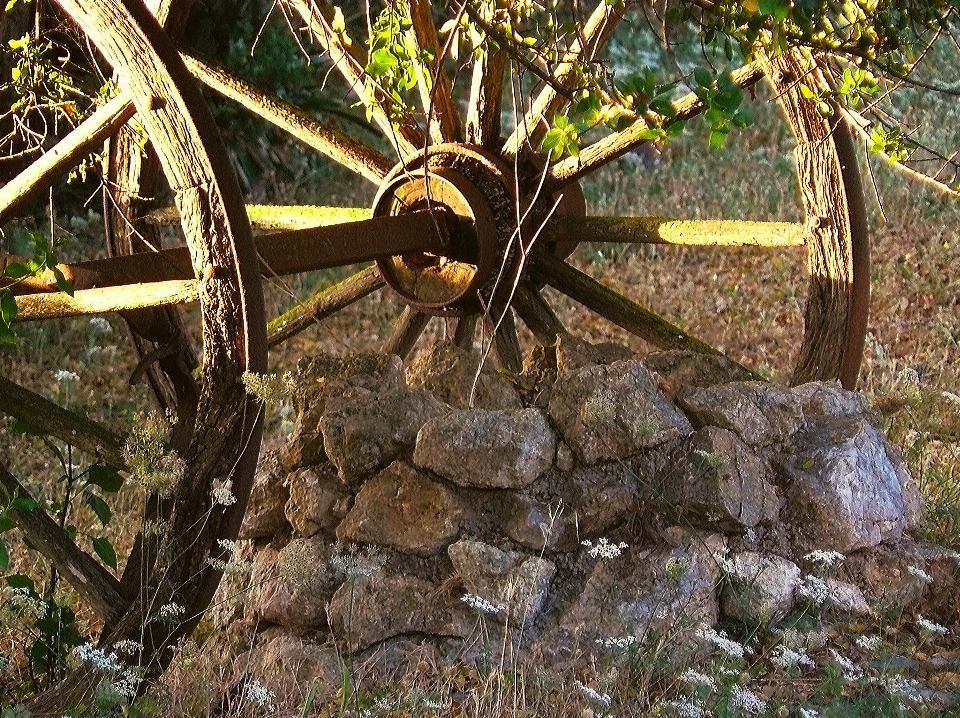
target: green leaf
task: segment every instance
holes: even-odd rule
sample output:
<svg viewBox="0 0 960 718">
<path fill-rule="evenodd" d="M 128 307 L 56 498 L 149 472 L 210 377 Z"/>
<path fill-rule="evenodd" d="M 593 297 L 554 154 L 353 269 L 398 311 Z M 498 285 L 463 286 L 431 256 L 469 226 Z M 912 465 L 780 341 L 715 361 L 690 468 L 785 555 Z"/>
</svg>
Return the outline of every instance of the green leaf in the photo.
<svg viewBox="0 0 960 718">
<path fill-rule="evenodd" d="M 0 537 L 0 570 L 6 570 L 9 565 L 9 553 L 6 545 L 4 541 Z"/>
<path fill-rule="evenodd" d="M 15 279 L 19 279 L 32 274 L 30 267 L 25 263 L 19 262 L 15 262 L 7 265 L 5 269 L 4 274 L 9 277 Z"/>
<path fill-rule="evenodd" d="M 708 141 L 708 146 L 710 150 L 718 150 L 724 148 L 729 132 L 729 126 L 725 127 L 720 127 L 712 128 L 709 134 Z"/>
<path fill-rule="evenodd" d="M 701 87 L 705 88 L 709 88 L 713 85 L 714 77 L 706 67 L 696 67 L 693 74 L 696 84 Z"/>
<path fill-rule="evenodd" d="M 123 486 L 123 479 L 118 470 L 112 466 L 101 464 L 95 464 L 88 469 L 88 484 L 92 484 L 99 487 L 103 490 L 112 493 L 117 491 Z"/>
<path fill-rule="evenodd" d="M 102 525 L 106 526 L 110 521 L 112 517 L 112 512 L 108 504 L 100 497 L 93 493 L 88 491 L 84 496 L 86 502 L 96 514 Z"/>
<path fill-rule="evenodd" d="M 16 496 L 10 504 L 10 509 L 26 513 L 30 512 L 37 508 L 37 503 L 31 498 L 24 496 Z"/>
<path fill-rule="evenodd" d="M 106 565 L 116 570 L 117 568 L 117 560 L 115 551 L 109 540 L 104 537 L 93 538 L 93 548 L 96 553 Z"/>
<path fill-rule="evenodd" d="M 22 588 L 26 589 L 32 593 L 35 592 L 35 587 L 33 581 L 27 576 L 23 574 L 13 574 L 5 578 L 7 585 L 11 588 Z"/>
<path fill-rule="evenodd" d="M 799 87 L 801 94 L 805 99 L 809 100 L 813 100 L 816 96 L 812 89 L 802 82 Z"/>
<path fill-rule="evenodd" d="M 12 346 L 16 345 L 16 337 L 9 326 L 5 322 L 0 322 L 0 343 L 7 344 Z"/>
<path fill-rule="evenodd" d="M 70 296 L 74 296 L 74 288 L 73 283 L 66 278 L 63 273 L 55 264 L 51 269 L 56 279 L 57 287 L 63 292 Z"/>
<path fill-rule="evenodd" d="M 10 530 L 16 526 L 16 525 L 13 521 L 7 514 L 3 513 L 4 514 L 0 514 L 0 534 L 4 533 Z"/>
<path fill-rule="evenodd" d="M 365 71 L 372 77 L 376 78 L 385 74 L 394 68 L 398 63 L 397 58 L 388 50 L 381 48 L 373 52 Z"/>
<path fill-rule="evenodd" d="M 17 302 L 11 291 L 8 289 L 0 291 L 0 318 L 5 324 L 10 325 L 16 317 L 18 310 Z"/>
</svg>

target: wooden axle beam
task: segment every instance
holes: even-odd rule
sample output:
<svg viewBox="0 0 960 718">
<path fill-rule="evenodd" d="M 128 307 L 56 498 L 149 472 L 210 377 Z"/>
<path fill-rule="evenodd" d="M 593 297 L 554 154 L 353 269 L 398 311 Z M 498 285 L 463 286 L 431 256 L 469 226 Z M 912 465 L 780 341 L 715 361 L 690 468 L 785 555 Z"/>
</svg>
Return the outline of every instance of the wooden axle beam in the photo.
<svg viewBox="0 0 960 718">
<path fill-rule="evenodd" d="M 548 222 L 540 238 L 547 242 L 561 242 L 578 241 L 731 247 L 744 246 L 767 247 L 803 247 L 808 234 L 805 225 L 798 223 L 733 220 L 686 220 L 658 217 L 581 217 L 559 215 Z"/>
</svg>

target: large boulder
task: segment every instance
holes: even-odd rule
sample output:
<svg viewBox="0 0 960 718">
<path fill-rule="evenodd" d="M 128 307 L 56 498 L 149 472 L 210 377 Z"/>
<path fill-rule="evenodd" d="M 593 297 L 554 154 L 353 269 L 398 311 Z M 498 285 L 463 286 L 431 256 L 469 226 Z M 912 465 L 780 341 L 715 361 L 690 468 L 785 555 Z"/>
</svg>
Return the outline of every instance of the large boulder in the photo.
<svg viewBox="0 0 960 718">
<path fill-rule="evenodd" d="M 811 420 L 808 429 L 794 436 L 793 454 L 777 454 L 773 459 L 786 500 L 783 515 L 793 532 L 795 544 L 800 550 L 825 549 L 845 553 L 899 538 L 904 530 L 917 526 L 922 519 L 922 505 L 919 493 L 902 461 L 880 432 L 865 417 L 822 417 Z"/>
<path fill-rule="evenodd" d="M 658 388 L 647 370 L 638 359 L 603 365 L 588 365 L 563 375 L 554 388 L 548 407 L 550 417 L 580 461 L 589 465 L 599 461 L 625 458 L 639 451 L 689 434 L 693 430 L 689 422 Z"/>
<path fill-rule="evenodd" d="M 800 580 L 801 570 L 796 564 L 784 558 L 752 552 L 743 552 L 720 558 L 720 564 L 726 576 L 721 596 L 723 615 L 751 626 L 776 624 L 792 610 L 794 603 L 794 594 Z"/>
<path fill-rule="evenodd" d="M 457 408 L 467 408 L 471 407 L 502 410 L 515 410 L 523 407 L 519 394 L 512 384 L 487 362 L 481 367 L 482 355 L 466 351 L 449 342 L 439 342 L 420 354 L 411 362 L 406 371 L 407 382 L 411 386 L 421 386 L 432 392 L 439 399 Z"/>
<path fill-rule="evenodd" d="M 715 426 L 733 431 L 747 444 L 753 446 L 765 446 L 785 441 L 803 426 L 804 419 L 800 397 L 785 387 L 763 382 L 736 382 L 703 388 L 687 387 L 678 393 L 677 402 L 697 428 Z"/>
<path fill-rule="evenodd" d="M 728 430 L 709 426 L 697 432 L 692 439 L 685 457 L 675 470 L 661 473 L 656 483 L 660 499 L 673 505 L 675 509 L 698 525 L 735 531 L 739 527 L 751 528 L 762 522 L 774 523 L 778 516 L 780 500 L 771 482 L 773 475 L 769 463 L 757 456 L 736 434 Z"/>
<path fill-rule="evenodd" d="M 662 391 L 672 400 L 683 387 L 708 387 L 738 381 L 747 381 L 752 379 L 750 372 L 739 364 L 722 355 L 711 355 L 682 349 L 648 353 L 643 359 L 643 363 L 654 375 Z"/>
<path fill-rule="evenodd" d="M 509 412 L 478 409 L 465 409 L 436 417 L 425 423 L 418 435 L 413 460 L 419 466 L 426 468 L 459 485 L 483 488 L 525 488 L 551 466 L 556 452 L 556 439 L 544 415 L 537 409 L 525 409 Z"/>
<path fill-rule="evenodd" d="M 449 406 L 439 401 L 429 392 L 421 388 L 401 388 L 381 393 L 364 392 L 327 409 L 320 422 L 326 454 L 337 467 L 342 480 L 349 483 L 366 478 L 413 448 L 419 430 L 429 420 L 450 410 Z"/>
<path fill-rule="evenodd" d="M 363 485 L 356 497 L 352 508 L 336 531 L 337 538 L 344 542 L 368 543 L 392 547 L 402 552 L 420 555 L 431 555 L 440 551 L 452 542 L 459 533 L 464 513 L 463 504 L 448 487 L 433 480 L 405 462 L 396 462 Z"/>
<path fill-rule="evenodd" d="M 251 572 L 249 600 L 247 604 L 246 619 L 278 624 L 299 630 L 321 629 L 327 626 L 326 606 L 338 582 L 328 563 L 331 553 L 331 547 L 320 536 L 307 539 L 294 539 L 279 551 L 267 546 L 256 554 Z"/>
<path fill-rule="evenodd" d="M 299 537 L 309 537 L 319 532 L 332 533 L 346 514 L 349 506 L 350 494 L 338 479 L 336 467 L 329 462 L 317 467 L 300 469 L 292 474 L 289 479 L 288 499 L 284 508 L 286 519 Z"/>
<path fill-rule="evenodd" d="M 289 485 L 284 479 L 284 471 L 279 466 L 277 460 L 271 460 L 258 469 L 253 485 L 239 535 L 241 539 L 267 538 L 283 532 L 287 525 L 284 507 L 289 495 Z"/>
</svg>

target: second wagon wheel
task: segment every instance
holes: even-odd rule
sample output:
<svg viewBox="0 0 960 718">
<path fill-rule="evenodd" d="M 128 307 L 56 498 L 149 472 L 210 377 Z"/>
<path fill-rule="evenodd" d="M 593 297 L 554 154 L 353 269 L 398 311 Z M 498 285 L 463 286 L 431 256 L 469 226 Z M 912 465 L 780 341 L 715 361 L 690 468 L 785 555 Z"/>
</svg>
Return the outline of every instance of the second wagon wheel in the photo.
<svg viewBox="0 0 960 718">
<path fill-rule="evenodd" d="M 421 109 L 403 107 L 383 68 L 389 66 L 375 42 L 371 53 L 351 34 L 340 10 L 324 0 L 281 0 L 286 18 L 299 21 L 302 38 L 325 52 L 395 150 L 397 162 L 196 54 L 186 55 L 187 66 L 204 83 L 378 186 L 372 214 L 388 219 L 429 208 L 444 208 L 460 218 L 452 247 L 447 253 L 412 252 L 386 259 L 310 299 L 268 325 L 271 346 L 386 285 L 407 303 L 383 349 L 405 357 L 432 316 L 461 316 L 456 335 L 462 341 L 471 336 L 478 314 L 495 326 L 500 363 L 513 372 L 520 368 L 513 308 L 540 342 L 550 344 L 566 331 L 537 289 L 546 283 L 657 347 L 714 352 L 709 346 L 563 261 L 580 241 L 628 242 L 732 246 L 807 246 L 809 283 L 804 336 L 792 382 L 837 379 L 849 388 L 855 386 L 865 337 L 868 297 L 868 247 L 863 199 L 852 141 L 846 129 L 818 113 L 814 103 L 803 98 L 799 79 L 816 91 L 826 82 L 809 54 L 801 49 L 734 69 L 729 78 L 742 88 L 768 78 L 785 118 L 797 140 L 797 166 L 805 224 L 727 220 L 673 222 L 651 217 L 586 217 L 578 182 L 608 163 L 650 141 L 652 125 L 663 129 L 704 112 L 705 104 L 695 91 L 674 99 L 669 114 L 646 113 L 624 127 L 580 148 L 579 156 L 551 161 L 541 147 L 552 118 L 563 112 L 579 87 L 577 67 L 601 58 L 605 44 L 635 4 L 600 1 L 558 50 L 559 60 L 546 72 L 527 58 L 530 49 L 499 33 L 488 12 L 466 2 L 452 19 L 468 19 L 485 39 L 477 46 L 470 66 L 460 68 L 457 78 L 471 76 L 466 113 L 461 118 L 444 55 L 432 8 L 425 0 L 387 2 L 376 27 L 391 27 L 416 77 Z M 542 81 L 515 129 L 503 138 L 501 126 L 505 73 L 510 66 L 537 74 Z M 266 209 L 274 222 L 301 222 L 310 215 L 306 208 L 275 207 Z M 356 215 L 328 208 L 318 217 L 327 222 Z M 385 246 L 404 230 L 386 223 Z M 352 241 L 352 225 L 342 225 L 343 241 Z"/>
<path fill-rule="evenodd" d="M 150 496 L 145 513 L 164 529 L 138 539 L 119 579 L 84 550 L 40 507 L 13 516 L 32 546 L 40 550 L 105 623 L 100 645 L 109 647 L 126 638 L 142 646 L 137 659 L 142 677 L 156 676 L 170 659 L 170 644 L 193 630 L 216 590 L 221 572 L 208 560 L 221 554 L 218 540 L 236 538 L 253 478 L 261 437 L 261 405 L 247 393 L 241 380 L 243 372 L 265 372 L 267 351 L 261 282 L 256 251 L 237 182 L 208 108 L 174 47 L 146 6 L 132 0 L 57 0 L 64 13 L 77 24 L 115 70 L 122 91 L 0 191 L 0 218 L 8 219 L 24 199 L 45 188 L 123 126 L 134 114 L 152 141 L 160 165 L 175 196 L 188 248 L 135 261 L 93 260 L 59 268 L 77 287 L 73 296 L 44 290 L 43 281 L 15 286 L 18 321 L 121 311 L 136 314 L 157 305 L 194 301 L 199 302 L 204 351 L 198 373 L 179 377 L 195 386 L 179 389 L 180 397 L 192 396 L 171 442 L 179 454 L 179 482 Z M 0 378 L 2 410 L 117 467 L 131 469 L 119 437 L 92 421 L 61 408 L 6 379 Z M 97 682 L 96 672 L 81 671 L 32 705 L 33 714 L 61 714 L 76 707 Z M 0 467 L 0 479 L 8 497 L 27 492 L 11 473 Z M 225 483 L 232 488 L 231 501 L 215 502 L 214 487 Z M 157 616 L 162 605 L 178 605 L 178 610 Z"/>
</svg>

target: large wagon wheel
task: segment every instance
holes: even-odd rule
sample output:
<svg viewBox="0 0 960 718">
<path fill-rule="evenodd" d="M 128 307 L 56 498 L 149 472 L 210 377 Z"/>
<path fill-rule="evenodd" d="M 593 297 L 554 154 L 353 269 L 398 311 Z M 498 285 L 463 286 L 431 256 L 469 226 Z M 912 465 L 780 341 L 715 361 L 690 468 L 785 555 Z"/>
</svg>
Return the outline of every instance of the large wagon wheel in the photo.
<svg viewBox="0 0 960 718">
<path fill-rule="evenodd" d="M 856 384 L 865 336 L 869 293 L 869 252 L 863 195 L 852 141 L 846 127 L 822 116 L 800 92 L 801 80 L 816 91 L 827 84 L 807 52 L 797 50 L 772 60 L 761 60 L 732 72 L 733 82 L 746 87 L 767 76 L 785 118 L 797 140 L 796 165 L 806 223 L 722 221 L 667 222 L 658 218 L 586 217 L 578 181 L 646 142 L 650 134 L 643 118 L 581 149 L 579 156 L 550 163 L 540 149 L 549 118 L 566 107 L 576 82 L 575 63 L 598 57 L 625 12 L 623 5 L 599 1 L 565 56 L 508 138 L 500 137 L 504 70 L 523 49 L 513 48 L 468 7 L 472 20 L 495 36 L 500 49 L 481 51 L 474 64 L 468 111 L 461 119 L 442 63 L 416 67 L 425 123 L 419 124 L 410 113 L 399 113 L 386 93 L 365 80 L 366 52 L 335 20 L 336 10 L 327 0 L 282 0 L 288 17 L 298 17 L 308 38 L 327 53 L 356 95 L 373 109 L 373 118 L 401 160 L 396 164 L 368 146 L 310 118 L 307 114 L 197 55 L 185 55 L 188 67 L 201 81 L 378 186 L 373 215 L 393 218 L 427 206 L 451 209 L 471 227 L 445 256 L 417 252 L 380 261 L 376 271 L 366 269 L 269 323 L 269 340 L 272 347 L 310 324 L 387 284 L 407 303 L 383 349 L 406 356 L 432 316 L 463 316 L 456 335 L 461 340 L 471 334 L 478 312 L 492 318 L 500 362 L 511 371 L 520 369 L 513 309 L 541 343 L 550 344 L 566 331 L 537 289 L 547 284 L 657 347 L 714 352 L 712 348 L 563 261 L 578 241 L 644 242 L 722 246 L 807 246 L 809 283 L 803 340 L 791 382 L 838 379 L 850 389 Z M 407 0 L 411 35 L 420 48 L 440 49 L 429 2 Z M 675 117 L 661 119 L 663 126 L 693 117 L 705 109 L 694 92 L 674 101 Z M 301 208 L 277 209 L 278 216 L 305 217 Z M 354 225 L 342 225 L 342 242 L 353 241 Z"/>
<path fill-rule="evenodd" d="M 23 199 L 48 186 L 86 154 L 116 132 L 135 114 L 150 137 L 176 201 L 189 251 L 153 264 L 158 277 L 134 267 L 131 275 L 96 262 L 62 270 L 74 276 L 75 296 L 44 292 L 17 296 L 20 320 L 126 310 L 133 313 L 166 301 L 199 301 L 204 344 L 195 402 L 173 441 L 183 463 L 183 478 L 168 496 L 153 494 L 147 514 L 162 521 L 165 529 L 151 539 L 139 538 L 120 580 L 82 549 L 40 508 L 14 516 L 32 546 L 41 550 L 104 622 L 103 646 L 127 639 L 143 644 L 141 662 L 146 678 L 162 670 L 171 652 L 162 650 L 194 628 L 217 588 L 221 574 L 207 560 L 219 554 L 218 540 L 237 537 L 260 446 L 261 422 L 259 402 L 248 396 L 240 379 L 244 371 L 265 372 L 267 351 L 261 283 L 255 247 L 237 182 L 209 111 L 173 45 L 144 4 L 117 0 L 64 0 L 59 3 L 116 70 L 122 93 L 95 113 L 32 166 L 0 190 L 0 220 L 10 216 Z M 121 468 L 126 468 L 120 440 L 105 428 L 59 407 L 8 380 L 0 379 L 0 409 Z M 35 705 L 35 713 L 60 714 L 77 706 L 99 678 L 89 669 L 74 675 Z M 14 476 L 0 466 L 0 480 L 8 496 L 27 493 Z M 212 489 L 229 480 L 237 502 L 214 503 Z M 157 611 L 163 604 L 176 604 L 183 608 L 158 619 Z M 162 571 L 152 571 L 160 549 L 167 556 Z M 178 265 L 179 277 L 167 279 L 165 265 Z M 129 286 L 144 279 L 153 283 Z"/>
</svg>

